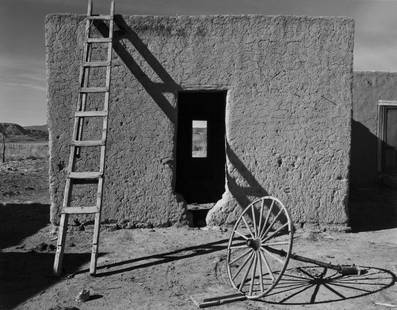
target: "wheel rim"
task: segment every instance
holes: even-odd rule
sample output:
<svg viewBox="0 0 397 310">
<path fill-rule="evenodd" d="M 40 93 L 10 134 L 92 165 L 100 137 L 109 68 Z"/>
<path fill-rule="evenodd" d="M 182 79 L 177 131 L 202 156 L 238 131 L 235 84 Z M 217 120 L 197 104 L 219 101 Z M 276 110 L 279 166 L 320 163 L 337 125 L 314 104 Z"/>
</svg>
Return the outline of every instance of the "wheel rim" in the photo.
<svg viewBox="0 0 397 310">
<path fill-rule="evenodd" d="M 230 236 L 227 253 L 227 268 L 229 279 L 233 287 L 245 295 L 250 299 L 255 299 L 265 296 L 269 291 L 273 289 L 281 278 L 288 264 L 290 254 L 292 249 L 293 237 L 293 229 L 291 220 L 288 211 L 278 199 L 270 196 L 266 196 L 256 200 L 246 207 L 237 220 Z"/>
</svg>

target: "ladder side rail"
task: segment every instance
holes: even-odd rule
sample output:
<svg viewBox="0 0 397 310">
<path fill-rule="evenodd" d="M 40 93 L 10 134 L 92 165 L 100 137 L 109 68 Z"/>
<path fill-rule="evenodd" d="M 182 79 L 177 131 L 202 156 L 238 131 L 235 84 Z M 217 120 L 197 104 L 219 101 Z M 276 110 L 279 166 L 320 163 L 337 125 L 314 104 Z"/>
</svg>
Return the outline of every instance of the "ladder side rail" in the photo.
<svg viewBox="0 0 397 310">
<path fill-rule="evenodd" d="M 98 181 L 97 204 L 98 212 L 95 214 L 94 229 L 92 251 L 90 265 L 90 274 L 95 274 L 96 272 L 98 249 L 99 251 L 99 245 L 100 225 L 102 209 L 103 189 L 103 177 L 105 162 L 105 156 L 107 135 L 108 121 L 108 115 L 103 118 L 102 135 L 102 140 L 105 141 L 105 144 L 101 146 L 100 163 L 100 168 L 101 176 Z M 110 39 L 108 46 L 107 57 L 108 65 L 106 69 L 106 86 L 107 90 L 105 94 L 103 111 L 109 111 L 109 100 L 110 90 L 111 74 L 112 52 L 112 44 L 113 36 L 114 18 L 113 20 L 114 12 L 114 1 L 111 1 L 111 7 L 110 14 L 111 18 L 109 24 L 109 33 L 108 35 Z"/>
</svg>

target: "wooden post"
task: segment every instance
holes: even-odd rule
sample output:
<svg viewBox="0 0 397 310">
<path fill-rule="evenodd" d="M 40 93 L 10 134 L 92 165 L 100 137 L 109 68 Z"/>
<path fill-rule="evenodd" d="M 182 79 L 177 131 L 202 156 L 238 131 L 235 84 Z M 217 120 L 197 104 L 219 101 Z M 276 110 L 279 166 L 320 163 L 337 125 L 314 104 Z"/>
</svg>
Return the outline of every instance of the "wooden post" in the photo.
<svg viewBox="0 0 397 310">
<path fill-rule="evenodd" d="M 5 134 L 3 133 L 1 133 L 2 137 L 2 163 L 5 163 L 5 153 L 6 149 L 5 138 Z"/>
</svg>

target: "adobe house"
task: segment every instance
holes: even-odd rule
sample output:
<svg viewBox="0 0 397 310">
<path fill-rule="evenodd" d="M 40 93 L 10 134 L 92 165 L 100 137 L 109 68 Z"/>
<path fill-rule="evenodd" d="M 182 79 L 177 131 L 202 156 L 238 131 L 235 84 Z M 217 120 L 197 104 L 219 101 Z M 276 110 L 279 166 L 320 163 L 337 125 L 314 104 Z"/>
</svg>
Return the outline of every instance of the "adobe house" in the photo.
<svg viewBox="0 0 397 310">
<path fill-rule="evenodd" d="M 380 228 L 395 227 L 397 222 L 397 210 L 396 206 L 397 198 L 397 180 L 396 176 L 397 168 L 397 73 L 381 72 L 355 72 L 353 86 L 352 142 L 350 186 L 351 184 L 350 216 L 353 220 L 350 225 L 368 228 Z"/>
<path fill-rule="evenodd" d="M 254 198 L 270 194 L 277 197 L 286 205 L 298 227 L 311 224 L 338 229 L 348 227 L 349 172 L 351 141 L 352 81 L 354 21 L 348 18 L 246 15 L 241 16 L 117 16 L 113 56 L 109 124 L 106 157 L 103 220 L 117 221 L 132 227 L 149 225 L 166 226 L 189 219 L 190 209 L 202 206 L 210 207 L 206 220 L 209 225 L 231 224 L 242 209 Z M 84 16 L 72 15 L 48 15 L 45 22 L 48 89 L 48 120 L 50 132 L 50 168 L 51 222 L 57 223 L 62 203 L 74 111 L 78 95 L 79 67 L 82 56 Z M 94 150 L 82 150 L 89 159 L 76 164 L 78 168 L 98 165 L 98 157 Z M 87 203 L 93 192 L 76 185 L 75 203 Z M 93 96 L 89 100 L 88 109 L 100 109 L 100 98 Z M 106 34 L 106 25 L 97 24 L 98 31 Z M 85 122 L 85 128 L 95 128 L 95 121 Z M 100 76 L 101 72 L 93 72 L 93 78 Z"/>
<path fill-rule="evenodd" d="M 397 73 L 381 72 L 354 72 L 353 103 L 352 146 L 352 169 L 351 173 L 352 185 L 356 187 L 362 187 L 369 186 L 379 183 L 381 177 L 392 176 L 397 170 L 397 160 L 395 148 L 397 145 L 396 127 L 397 123 L 396 115 L 397 117 Z M 389 144 L 379 145 L 378 137 Z M 386 112 L 385 117 L 380 117 L 378 113 L 382 114 Z"/>
</svg>

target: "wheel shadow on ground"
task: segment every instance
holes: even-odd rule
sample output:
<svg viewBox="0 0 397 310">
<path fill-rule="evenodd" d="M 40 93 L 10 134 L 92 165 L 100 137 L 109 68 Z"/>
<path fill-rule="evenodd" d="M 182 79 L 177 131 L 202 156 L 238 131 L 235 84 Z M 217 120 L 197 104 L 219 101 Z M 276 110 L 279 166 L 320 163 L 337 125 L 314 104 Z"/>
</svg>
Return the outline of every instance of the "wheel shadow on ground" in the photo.
<svg viewBox="0 0 397 310">
<path fill-rule="evenodd" d="M 110 264 L 99 266 L 97 267 L 97 271 L 96 277 L 103 277 L 121 273 L 149 267 L 151 266 L 163 264 L 175 261 L 208 254 L 219 251 L 227 250 L 228 239 L 223 239 L 221 240 L 209 243 L 192 246 L 168 252 L 151 255 L 127 260 Z M 75 275 L 88 272 L 88 269 L 84 269 L 72 274 Z"/>
<path fill-rule="evenodd" d="M 287 269 L 278 283 L 267 295 L 259 300 L 267 303 L 283 305 L 306 305 L 327 303 L 341 301 L 370 295 L 386 289 L 394 285 L 396 280 L 396 276 L 391 271 L 384 269 L 372 267 L 362 267 L 366 272 L 360 275 L 342 275 L 334 270 L 312 265 L 307 265 L 299 267 Z"/>
<path fill-rule="evenodd" d="M 58 282 L 62 280 L 62 278 L 54 276 L 52 272 L 54 257 L 54 253 L 41 253 L 30 251 L 32 252 L 4 252 L 0 253 L 0 308 L 11 309 Z M 73 273 L 81 266 L 90 260 L 90 254 L 65 254 L 64 263 L 64 270 L 68 273 Z"/>
<path fill-rule="evenodd" d="M 0 206 L 0 218 L 2 222 L 0 226 L 0 248 L 6 248 L 17 244 L 25 238 L 32 235 L 49 224 L 49 214 L 50 206 L 47 204 L 4 204 Z"/>
</svg>

